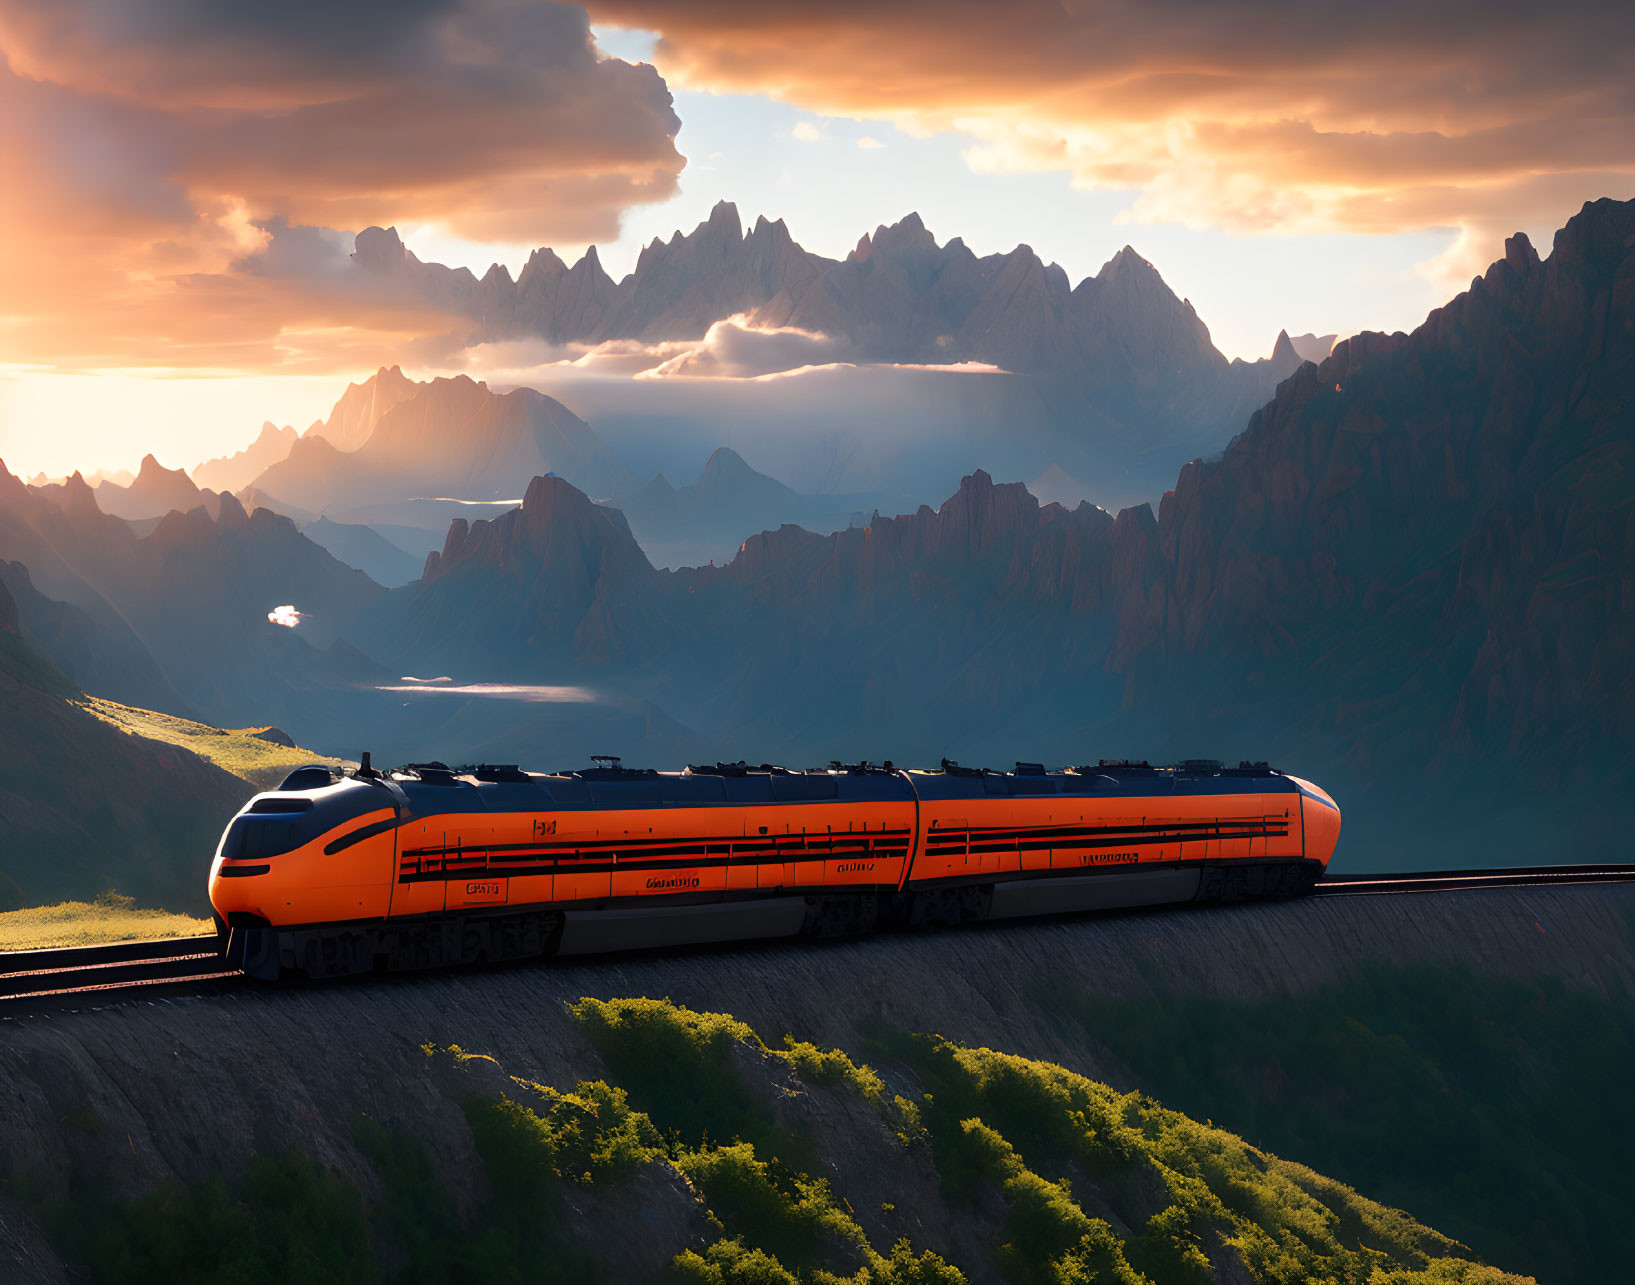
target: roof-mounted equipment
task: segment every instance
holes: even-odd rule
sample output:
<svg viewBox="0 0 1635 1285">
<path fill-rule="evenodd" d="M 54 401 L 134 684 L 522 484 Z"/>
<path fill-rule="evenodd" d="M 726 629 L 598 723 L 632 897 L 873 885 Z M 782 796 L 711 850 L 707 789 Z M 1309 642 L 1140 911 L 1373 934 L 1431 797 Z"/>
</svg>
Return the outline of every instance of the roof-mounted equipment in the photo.
<svg viewBox="0 0 1635 1285">
<path fill-rule="evenodd" d="M 1128 775 L 1156 775 L 1157 770 L 1146 760 L 1108 759 L 1100 759 L 1095 769 L 1081 768 L 1081 771 L 1093 771 L 1103 773 L 1118 773 Z"/>
<path fill-rule="evenodd" d="M 532 779 L 515 764 L 477 764 L 456 774 L 469 775 L 479 782 L 494 783 L 527 783 Z"/>
<path fill-rule="evenodd" d="M 1276 769 L 1271 768 L 1268 762 L 1242 760 L 1236 768 L 1223 768 L 1220 775 L 1231 776 L 1265 777 L 1279 775 Z"/>
<path fill-rule="evenodd" d="M 281 791 L 301 791 L 325 788 L 333 783 L 336 774 L 330 766 L 321 764 L 300 766 L 287 775 L 277 788 Z"/>
</svg>

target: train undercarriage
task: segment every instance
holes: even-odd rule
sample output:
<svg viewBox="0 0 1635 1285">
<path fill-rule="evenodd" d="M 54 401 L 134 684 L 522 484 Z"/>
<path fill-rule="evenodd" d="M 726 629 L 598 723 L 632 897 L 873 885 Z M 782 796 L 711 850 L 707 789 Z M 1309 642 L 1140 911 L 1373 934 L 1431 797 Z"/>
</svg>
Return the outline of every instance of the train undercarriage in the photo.
<svg viewBox="0 0 1635 1285">
<path fill-rule="evenodd" d="M 254 916 L 238 914 L 217 926 L 226 963 L 260 980 L 317 979 L 436 970 L 450 967 L 794 937 L 845 938 L 883 930 L 927 930 L 984 922 L 1177 904 L 1289 898 L 1310 892 L 1324 871 L 1321 861 L 1173 863 L 1148 869 L 983 882 L 980 878 L 919 888 L 702 899 L 668 898 L 659 906 L 649 900 L 520 907 L 383 920 L 275 928 Z"/>
</svg>

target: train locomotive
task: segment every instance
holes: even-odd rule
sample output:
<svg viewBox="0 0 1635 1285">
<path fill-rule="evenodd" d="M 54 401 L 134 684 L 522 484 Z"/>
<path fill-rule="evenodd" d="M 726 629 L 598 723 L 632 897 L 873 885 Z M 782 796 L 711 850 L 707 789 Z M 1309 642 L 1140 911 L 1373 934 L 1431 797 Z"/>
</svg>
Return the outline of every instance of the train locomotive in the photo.
<svg viewBox="0 0 1635 1285">
<path fill-rule="evenodd" d="M 1264 765 L 1193 759 L 1169 768 L 1118 760 L 1056 770 L 1025 762 L 1006 772 L 944 764 L 928 771 L 865 762 L 804 771 L 734 762 L 661 773 L 598 757 L 588 769 L 536 774 L 506 764 L 453 768 L 437 762 L 376 771 L 365 753 L 361 768 L 343 775 L 321 766 L 297 769 L 276 790 L 255 795 L 228 825 L 211 865 L 208 888 L 227 961 L 256 978 L 318 977 L 801 935 L 820 937 L 1170 903 L 1300 895 L 1322 877 L 1337 842 L 1342 818 L 1332 798 L 1315 785 Z"/>
</svg>

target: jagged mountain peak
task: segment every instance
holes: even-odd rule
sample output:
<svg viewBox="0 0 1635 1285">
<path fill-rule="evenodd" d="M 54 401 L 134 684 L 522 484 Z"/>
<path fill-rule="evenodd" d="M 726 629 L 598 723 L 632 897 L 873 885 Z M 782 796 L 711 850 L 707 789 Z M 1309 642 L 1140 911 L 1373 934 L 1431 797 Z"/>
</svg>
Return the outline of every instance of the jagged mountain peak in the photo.
<svg viewBox="0 0 1635 1285">
<path fill-rule="evenodd" d="M 352 259 L 361 267 L 376 271 L 387 271 L 415 257 L 406 248 L 395 226 L 385 227 L 371 226 L 359 232 L 355 238 Z"/>
<path fill-rule="evenodd" d="M 734 239 L 742 239 L 742 224 L 740 214 L 735 203 L 722 198 L 713 206 L 707 220 L 699 228 L 707 227 L 718 232 L 730 232 Z"/>
<path fill-rule="evenodd" d="M 1524 276 L 1540 263 L 1540 257 L 1525 232 L 1518 232 L 1506 239 L 1504 246 L 1504 260 L 1520 275 Z"/>
<path fill-rule="evenodd" d="M 938 249 L 936 240 L 917 212 L 911 212 L 895 223 L 878 227 L 873 234 L 872 245 L 874 253 L 892 255 L 934 252 Z"/>
<path fill-rule="evenodd" d="M 185 483 L 190 489 L 195 489 L 183 470 L 179 469 L 169 469 L 162 465 L 152 453 L 147 453 L 142 460 L 132 488 L 147 488 L 168 482 Z"/>
<path fill-rule="evenodd" d="M 717 473 L 727 475 L 743 475 L 755 472 L 737 452 L 728 446 L 720 446 L 713 451 L 705 465 L 704 474 Z"/>
<path fill-rule="evenodd" d="M 567 266 L 551 247 L 539 247 L 532 251 L 517 280 L 518 287 L 531 286 L 542 280 L 556 280 L 568 271 Z"/>
<path fill-rule="evenodd" d="M 1153 264 L 1127 244 L 1109 259 L 1096 275 L 1095 280 L 1102 282 L 1123 281 L 1156 281 L 1163 285 L 1162 276 Z"/>
</svg>

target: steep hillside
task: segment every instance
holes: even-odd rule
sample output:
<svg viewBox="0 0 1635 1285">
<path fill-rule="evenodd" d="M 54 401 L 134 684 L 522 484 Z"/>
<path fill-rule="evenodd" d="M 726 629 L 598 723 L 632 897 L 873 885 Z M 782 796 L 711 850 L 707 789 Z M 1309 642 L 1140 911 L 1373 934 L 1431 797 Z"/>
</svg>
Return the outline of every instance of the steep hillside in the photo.
<svg viewBox="0 0 1635 1285">
<path fill-rule="evenodd" d="M 1109 664 L 1129 677 L 1132 708 L 1171 710 L 1194 699 L 1204 727 L 1259 728 L 1279 745 L 1327 761 L 1384 806 L 1401 771 L 1426 791 L 1452 790 L 1462 816 L 1489 818 L 1474 839 L 1541 854 L 1621 840 L 1631 816 L 1628 744 L 1635 731 L 1635 202 L 1589 204 L 1559 234 L 1545 263 L 1519 234 L 1484 276 L 1411 335 L 1359 335 L 1287 382 L 1217 463 L 1188 466 L 1163 506 L 1158 535 L 1161 574 L 1130 594 Z"/>
<path fill-rule="evenodd" d="M 204 906 L 204 872 L 224 825 L 252 788 L 186 750 L 126 734 L 91 715 L 74 702 L 79 694 L 21 632 L 16 602 L 0 582 L 0 793 L 0 895 L 24 903 L 93 896 L 110 888 L 160 904 L 195 910 Z"/>
<path fill-rule="evenodd" d="M 0 1173 L 9 1279 L 61 1281 L 61 1257 L 103 1281 L 137 1280 L 136 1271 L 230 1277 L 288 1267 L 389 1280 L 447 1280 L 475 1269 L 496 1280 L 543 1256 L 567 1279 L 660 1280 L 680 1255 L 679 1280 L 818 1280 L 820 1268 L 861 1281 L 1054 1281 L 1079 1275 L 1135 1283 L 1338 1280 L 1377 1285 L 1499 1285 L 1505 1268 L 1572 1285 L 1617 1277 L 1630 1176 L 1621 1154 L 1631 1112 L 1613 1064 L 1634 1037 L 1635 943 L 1627 889 L 1586 887 L 1406 898 L 1350 898 L 802 945 L 620 959 L 108 1009 L 15 1024 L 0 1050 Z M 1273 1147 L 1237 1097 L 1195 1098 L 1182 1117 L 1124 1060 L 1143 1039 L 1163 1039 L 1180 1070 L 1219 1051 L 1217 1032 L 1162 1024 L 1189 1003 L 1270 1016 L 1249 1086 L 1297 1123 L 1342 1114 L 1347 1128 Z M 1490 1073 L 1472 1074 L 1471 1050 L 1432 1037 L 1435 1024 L 1469 1007 Z M 1326 1012 L 1317 1030 L 1345 1035 L 1296 1045 L 1288 1036 Z M 1426 1228 L 1450 1217 L 1468 1228 L 1460 1245 Z M 1352 1175 L 1383 1167 L 1391 1184 L 1371 1190 Z"/>
</svg>

